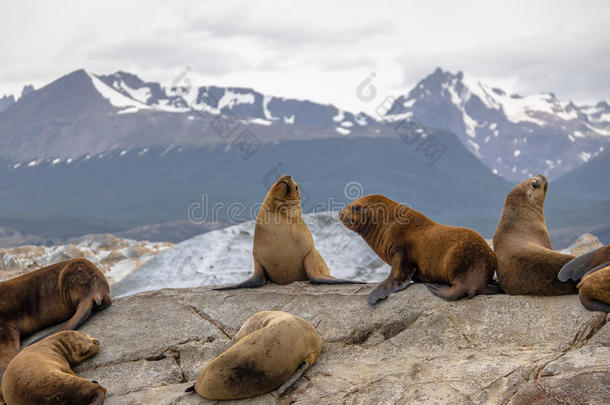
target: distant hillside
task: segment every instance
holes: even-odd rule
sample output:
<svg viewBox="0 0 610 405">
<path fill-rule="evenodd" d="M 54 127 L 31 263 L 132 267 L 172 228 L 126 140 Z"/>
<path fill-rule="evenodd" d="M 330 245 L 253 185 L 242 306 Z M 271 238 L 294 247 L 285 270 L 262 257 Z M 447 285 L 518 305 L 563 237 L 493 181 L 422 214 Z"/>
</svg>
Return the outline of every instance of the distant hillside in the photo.
<svg viewBox="0 0 610 405">
<path fill-rule="evenodd" d="M 462 223 L 469 217 L 487 215 L 494 217 L 499 214 L 505 193 L 511 184 L 489 172 L 480 161 L 470 154 L 452 134 L 438 131 L 430 133 L 447 149 L 432 166 L 428 157 L 414 145 L 409 145 L 399 138 L 342 138 L 264 143 L 249 159 L 243 160 L 241 151 L 226 146 L 173 149 L 150 148 L 145 150 L 117 151 L 102 155 L 80 158 L 68 163 L 43 162 L 37 166 L 0 169 L 0 187 L 4 190 L 0 205 L 4 217 L 27 217 L 28 213 L 36 212 L 38 216 L 72 217 L 113 228 L 115 232 L 152 223 L 186 220 L 188 207 L 195 202 L 200 204 L 205 194 L 209 208 L 216 203 L 224 203 L 224 209 L 218 211 L 218 220 L 227 221 L 227 206 L 240 201 L 251 211 L 240 213 L 238 218 L 249 219 L 256 214 L 256 204 L 262 201 L 270 184 L 282 173 L 290 173 L 301 183 L 304 211 L 333 209 L 332 204 L 340 206 L 348 201 L 344 189 L 349 182 L 359 182 L 364 193 L 382 193 L 411 206 L 440 221 Z"/>
</svg>

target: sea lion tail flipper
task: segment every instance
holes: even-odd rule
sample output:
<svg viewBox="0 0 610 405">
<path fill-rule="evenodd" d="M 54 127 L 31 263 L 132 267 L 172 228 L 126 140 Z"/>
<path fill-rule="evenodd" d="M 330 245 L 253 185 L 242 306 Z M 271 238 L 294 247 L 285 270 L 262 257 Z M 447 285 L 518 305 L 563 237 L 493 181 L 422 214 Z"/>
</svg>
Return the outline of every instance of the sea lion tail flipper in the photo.
<svg viewBox="0 0 610 405">
<path fill-rule="evenodd" d="M 573 259 L 565 264 L 561 269 L 557 277 L 560 281 L 564 282 L 570 280 L 579 281 L 586 274 L 595 270 L 598 270 L 610 264 L 610 245 L 607 245 Z"/>
<path fill-rule="evenodd" d="M 363 281 L 353 280 L 339 279 L 328 276 L 318 276 L 320 277 L 309 278 L 310 282 L 313 284 L 367 284 L 367 282 Z"/>
<path fill-rule="evenodd" d="M 429 291 L 435 295 L 448 301 L 455 301 L 465 297 L 467 293 L 466 289 L 462 286 L 455 285 L 451 286 L 435 283 L 427 283 L 425 284 Z"/>
<path fill-rule="evenodd" d="M 188 387 L 185 391 L 186 392 L 195 392 L 195 384 L 191 385 L 193 386 Z"/>
<path fill-rule="evenodd" d="M 579 296 L 581 302 L 584 307 L 591 311 L 596 311 L 610 313 L 610 304 L 597 300 L 586 297 L 581 293 Z"/>
<path fill-rule="evenodd" d="M 278 391 L 279 395 L 283 395 L 305 372 L 310 366 L 307 362 L 303 362 L 299 367 L 291 376 L 287 381 L 278 388 Z"/>
<path fill-rule="evenodd" d="M 264 267 L 261 262 L 254 258 L 254 271 L 252 276 L 243 282 L 233 285 L 226 286 L 222 287 L 218 287 L 211 289 L 216 291 L 237 289 L 246 288 L 256 288 L 260 287 L 264 285 L 268 282 L 268 278 Z"/>
<path fill-rule="evenodd" d="M 42 340 L 49 336 L 61 331 L 70 330 L 75 330 L 85 322 L 90 316 L 92 311 L 93 305 L 93 300 L 89 299 L 89 300 L 82 301 L 78 304 L 77 309 L 73 316 L 67 321 L 62 324 L 60 324 L 47 330 L 40 336 L 36 338 L 32 341 L 23 346 L 29 346 Z"/>
<path fill-rule="evenodd" d="M 222 287 L 218 287 L 211 289 L 216 291 L 229 290 L 245 288 L 257 288 L 262 286 L 267 283 L 267 278 L 263 276 L 263 277 L 255 274 L 243 282 L 233 285 L 226 286 Z"/>
</svg>

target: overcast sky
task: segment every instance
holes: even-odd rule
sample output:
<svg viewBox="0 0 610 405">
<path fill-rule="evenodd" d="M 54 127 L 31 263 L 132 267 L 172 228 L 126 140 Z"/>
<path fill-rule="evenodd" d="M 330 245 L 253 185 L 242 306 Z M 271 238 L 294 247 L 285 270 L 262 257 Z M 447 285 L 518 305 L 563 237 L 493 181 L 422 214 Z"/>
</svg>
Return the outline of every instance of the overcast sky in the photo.
<svg viewBox="0 0 610 405">
<path fill-rule="evenodd" d="M 188 66 L 191 70 L 188 77 L 192 84 L 251 87 L 268 94 L 332 103 L 346 109 L 371 111 L 377 106 L 356 98 L 356 87 L 374 71 L 379 96 L 396 96 L 407 92 L 416 82 L 439 66 L 454 73 L 461 70 L 468 76 L 523 94 L 552 91 L 560 98 L 586 104 L 610 97 L 610 1 L 404 1 L 386 2 L 377 0 L 361 1 L 214 1 L 20 1 L 3 2 L 0 6 L 0 94 L 19 93 L 24 84 L 32 83 L 38 88 L 71 71 L 84 68 L 94 73 L 109 73 L 120 70 L 136 73 L 143 79 L 168 84 Z"/>
</svg>

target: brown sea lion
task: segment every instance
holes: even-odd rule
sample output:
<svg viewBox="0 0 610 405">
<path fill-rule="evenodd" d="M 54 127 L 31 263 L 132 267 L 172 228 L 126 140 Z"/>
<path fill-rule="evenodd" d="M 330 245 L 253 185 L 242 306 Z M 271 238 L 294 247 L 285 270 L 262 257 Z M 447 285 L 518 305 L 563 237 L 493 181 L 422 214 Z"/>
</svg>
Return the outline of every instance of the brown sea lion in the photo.
<svg viewBox="0 0 610 405">
<path fill-rule="evenodd" d="M 580 300 L 587 309 L 594 311 L 610 312 L 610 245 L 607 245 L 572 260 L 562 267 L 557 278 L 561 281 L 580 281 L 577 286 Z"/>
<path fill-rule="evenodd" d="M 291 176 L 283 175 L 273 184 L 265 198 L 257 216 L 255 228 L 253 248 L 254 264 L 254 273 L 249 279 L 239 284 L 223 287 L 215 288 L 215 290 L 223 290 L 260 287 L 270 281 L 274 283 L 283 285 L 298 281 L 308 280 L 312 283 L 327 284 L 362 283 L 355 281 L 336 279 L 331 276 L 327 265 L 323 258 L 315 247 L 313 237 L 302 216 L 300 188 Z"/>
<path fill-rule="evenodd" d="M 195 385 L 186 392 L 195 390 L 200 396 L 212 400 L 242 399 L 267 393 L 279 387 L 280 395 L 284 392 L 310 367 L 316 362 L 323 344 L 321 337 L 310 323 L 301 318 L 282 311 L 263 311 L 252 316 L 244 324 L 234 338 L 236 343 L 206 366 L 199 376 Z"/>
<path fill-rule="evenodd" d="M 501 218 L 498 225 L 493 238 L 494 248 L 498 261 L 498 268 L 497 273 L 500 284 L 506 293 L 516 295 L 552 295 L 573 294 L 577 292 L 575 281 L 561 282 L 556 278 L 562 266 L 574 258 L 574 256 L 561 253 L 553 250 L 549 234 L 546 227 L 544 213 L 544 203 L 548 187 L 548 180 L 542 175 L 538 175 L 522 182 L 512 189 L 507 196 Z"/>
<path fill-rule="evenodd" d="M 112 301 L 106 277 L 91 263 L 84 259 L 75 259 L 46 267 L 0 283 L 0 385 L 2 384 L 3 372 L 11 360 L 19 350 L 21 338 L 48 327 L 63 322 L 47 331 L 32 343 L 39 341 L 45 337 L 60 331 L 78 328 L 90 315 L 92 310 L 100 310 L 110 305 Z"/>
<path fill-rule="evenodd" d="M 94 355 L 99 351 L 100 345 L 99 341 L 82 332 L 74 331 L 62 331 L 24 349 L 11 361 L 6 370 L 2 384 L 3 393 L 8 405 L 99 405 L 103 404 L 106 390 L 96 382 L 79 377 L 72 371 L 71 367 Z"/>
<path fill-rule="evenodd" d="M 367 302 L 371 305 L 409 286 L 412 281 L 425 282 L 432 293 L 448 300 L 455 300 L 480 294 L 494 294 L 500 292 L 499 288 L 493 284 L 493 276 L 496 269 L 496 258 L 490 247 L 480 235 L 471 229 L 454 227 L 436 223 L 417 211 L 381 195 L 369 195 L 356 200 L 341 211 L 339 217 L 346 227 L 362 236 L 379 257 L 392 267 L 390 275 L 369 294 Z"/>
</svg>

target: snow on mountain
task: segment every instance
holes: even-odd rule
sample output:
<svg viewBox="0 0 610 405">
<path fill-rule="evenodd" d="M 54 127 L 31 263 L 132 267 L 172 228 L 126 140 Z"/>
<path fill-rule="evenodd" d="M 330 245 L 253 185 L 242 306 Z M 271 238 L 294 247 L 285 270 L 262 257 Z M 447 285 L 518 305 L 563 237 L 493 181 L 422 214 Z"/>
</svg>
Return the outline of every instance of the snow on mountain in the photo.
<svg viewBox="0 0 610 405">
<path fill-rule="evenodd" d="M 185 241 L 158 255 L 112 287 L 112 294 L 116 296 L 131 295 L 139 292 L 167 288 L 178 288 L 235 283 L 246 279 L 251 275 L 253 267 L 252 248 L 254 229 L 254 221 L 245 223 L 206 233 Z M 390 267 L 380 260 L 360 236 L 346 229 L 337 219 L 337 213 L 325 212 L 305 215 L 304 219 L 312 232 L 316 246 L 328 264 L 332 275 L 339 278 L 354 279 L 371 282 L 384 280 L 389 273 Z"/>
<path fill-rule="evenodd" d="M 277 123 L 288 125 L 335 126 L 340 130 L 351 132 L 342 128 L 341 125 L 358 125 L 363 127 L 374 120 L 363 114 L 354 114 L 340 110 L 331 105 L 323 105 L 304 100 L 287 99 L 265 95 L 248 88 L 207 86 L 197 87 L 163 87 L 157 83 L 143 81 L 135 75 L 124 72 L 117 72 L 110 75 L 91 76 L 95 83 L 96 78 L 118 93 L 131 100 L 130 103 L 109 95 L 106 88 L 100 88 L 96 83 L 96 88 L 117 107 L 121 109 L 120 113 L 133 113 L 145 109 L 182 113 L 200 111 L 216 115 L 223 113 L 229 113 L 240 119 L 245 123 L 267 126 Z"/>
<path fill-rule="evenodd" d="M 390 121 L 414 116 L 425 125 L 445 129 L 456 133 L 471 152 L 480 158 L 495 173 L 514 181 L 540 173 L 557 177 L 600 154 L 610 144 L 610 108 L 606 102 L 601 102 L 594 106 L 578 106 L 570 101 L 559 101 L 552 92 L 524 96 L 509 94 L 502 90 L 468 78 L 461 71 L 454 75 L 439 68 L 421 81 L 407 95 L 397 98 L 385 118 Z"/>
</svg>

